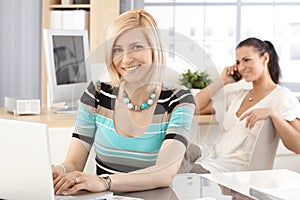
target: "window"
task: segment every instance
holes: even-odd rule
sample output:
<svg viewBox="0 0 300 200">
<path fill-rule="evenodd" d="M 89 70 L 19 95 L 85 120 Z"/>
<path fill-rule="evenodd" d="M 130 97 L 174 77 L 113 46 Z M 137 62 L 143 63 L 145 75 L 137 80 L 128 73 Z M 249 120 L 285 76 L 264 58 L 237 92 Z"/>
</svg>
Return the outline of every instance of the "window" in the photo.
<svg viewBox="0 0 300 200">
<path fill-rule="evenodd" d="M 144 0 L 144 9 L 151 13 L 157 19 L 159 27 L 168 30 L 181 34 L 192 40 L 204 50 L 217 68 L 222 68 L 235 62 L 235 47 L 238 42 L 248 37 L 257 37 L 261 39 L 271 41 L 274 45 L 279 55 L 282 72 L 282 82 L 300 82 L 298 78 L 300 71 L 300 0 L 201 0 L 166 0 L 160 1 L 156 0 Z M 177 59 L 175 54 L 168 54 L 167 63 L 182 64 L 182 58 Z M 180 44 L 176 34 L 174 34 L 168 48 L 176 49 L 176 45 Z M 193 46 L 188 49 L 193 52 Z"/>
</svg>

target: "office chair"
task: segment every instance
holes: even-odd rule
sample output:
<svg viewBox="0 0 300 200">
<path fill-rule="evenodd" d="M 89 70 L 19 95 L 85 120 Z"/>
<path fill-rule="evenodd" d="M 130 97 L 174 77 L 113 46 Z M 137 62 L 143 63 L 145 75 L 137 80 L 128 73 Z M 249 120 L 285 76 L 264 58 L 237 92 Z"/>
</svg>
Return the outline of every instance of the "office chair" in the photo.
<svg viewBox="0 0 300 200">
<path fill-rule="evenodd" d="M 267 118 L 261 128 L 255 142 L 252 153 L 249 160 L 248 170 L 250 171 L 259 170 L 268 170 L 272 169 L 279 141 L 279 137 L 276 131 L 272 121 L 270 118 Z"/>
</svg>

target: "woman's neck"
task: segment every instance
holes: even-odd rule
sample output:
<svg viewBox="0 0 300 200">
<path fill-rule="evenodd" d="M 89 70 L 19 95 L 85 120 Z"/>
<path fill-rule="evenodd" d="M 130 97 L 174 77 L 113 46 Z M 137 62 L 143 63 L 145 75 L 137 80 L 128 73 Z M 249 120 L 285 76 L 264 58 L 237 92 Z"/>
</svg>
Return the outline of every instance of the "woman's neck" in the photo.
<svg viewBox="0 0 300 200">
<path fill-rule="evenodd" d="M 130 82 L 126 82 L 125 80 L 124 84 L 124 88 L 126 91 L 130 96 L 134 93 L 139 91 L 145 94 L 146 93 L 150 93 L 154 91 L 157 87 L 163 85 L 159 83 L 144 82 L 136 83 Z"/>
<path fill-rule="evenodd" d="M 268 90 L 272 90 L 278 85 L 272 81 L 274 80 L 272 80 L 270 76 L 269 78 L 265 78 L 252 82 L 253 87 L 252 91 L 255 93 L 263 92 L 264 91 Z"/>
</svg>

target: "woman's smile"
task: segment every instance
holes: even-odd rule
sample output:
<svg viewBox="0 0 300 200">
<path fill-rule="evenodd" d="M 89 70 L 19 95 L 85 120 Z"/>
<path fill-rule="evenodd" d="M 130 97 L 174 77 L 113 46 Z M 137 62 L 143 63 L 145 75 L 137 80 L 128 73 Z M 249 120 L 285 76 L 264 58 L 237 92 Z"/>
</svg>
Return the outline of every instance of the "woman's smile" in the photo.
<svg viewBox="0 0 300 200">
<path fill-rule="evenodd" d="M 125 32 L 118 37 L 113 47 L 114 57 L 115 57 L 114 62 L 116 69 L 120 75 L 124 77 L 126 81 L 133 82 L 137 82 L 145 80 L 151 76 L 150 70 L 152 66 L 152 50 L 149 46 L 148 41 L 142 29 L 134 29 Z"/>
<path fill-rule="evenodd" d="M 128 73 L 133 72 L 142 66 L 140 65 L 136 65 L 131 67 L 126 67 L 122 69 Z"/>
</svg>

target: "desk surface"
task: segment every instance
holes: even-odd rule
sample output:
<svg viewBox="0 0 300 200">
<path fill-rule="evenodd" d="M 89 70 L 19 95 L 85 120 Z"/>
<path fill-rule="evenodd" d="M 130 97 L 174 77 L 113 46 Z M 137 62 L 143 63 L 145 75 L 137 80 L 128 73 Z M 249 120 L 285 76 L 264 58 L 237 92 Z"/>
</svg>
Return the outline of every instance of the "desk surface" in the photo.
<svg viewBox="0 0 300 200">
<path fill-rule="evenodd" d="M 113 195 L 118 195 L 130 197 L 141 198 L 145 200 L 161 200 L 159 199 L 168 200 L 175 200 L 190 199 L 199 200 L 203 198 L 203 200 L 230 200 L 234 199 L 245 200 L 251 200 L 251 198 L 236 192 L 228 188 L 222 186 L 213 181 L 210 180 L 197 174 L 180 174 L 175 177 L 171 186 L 166 188 L 157 189 L 139 192 L 123 193 L 116 193 Z"/>
<path fill-rule="evenodd" d="M 0 108 L 0 118 L 19 120 L 35 122 L 48 124 L 48 127 L 51 128 L 73 127 L 74 127 L 75 114 L 61 114 L 54 113 L 54 109 L 51 109 L 46 107 L 42 107 L 41 109 L 41 113 L 38 115 L 15 115 L 11 112 L 7 112 L 4 108 Z M 194 122 L 198 122 L 198 124 L 205 124 L 216 123 L 216 121 L 214 115 L 195 115 L 193 121 Z"/>
<path fill-rule="evenodd" d="M 249 191 L 250 187 L 258 188 L 264 191 L 270 191 L 267 189 L 272 189 L 272 192 L 268 192 L 268 194 L 272 194 L 280 195 L 278 199 L 295 200 L 300 199 L 300 192 L 299 188 L 300 182 L 300 174 L 286 169 L 279 169 L 277 170 L 245 171 L 243 172 L 218 173 L 212 174 L 179 174 L 175 177 L 171 186 L 167 188 L 158 189 L 140 192 L 124 193 L 119 195 L 141 198 L 147 200 L 166 199 L 179 200 L 184 199 L 205 200 L 230 200 L 234 199 L 239 200 L 248 200 L 261 199 L 250 196 Z M 274 199 L 272 198 L 266 198 L 265 193 L 262 199 Z M 284 191 L 292 192 L 294 193 L 283 193 Z"/>
<path fill-rule="evenodd" d="M 297 199 L 299 199 L 300 193 L 299 187 L 300 183 L 300 174 L 296 172 L 290 170 L 284 169 L 278 169 L 274 170 L 249 171 L 239 172 L 235 172 L 221 173 L 209 174 L 201 175 L 204 177 L 212 181 L 222 185 L 226 187 L 230 187 L 233 190 L 245 195 L 249 195 L 249 188 L 258 188 L 263 191 L 267 189 L 271 189 L 275 190 L 279 193 L 287 189 L 292 189 L 296 189 L 297 193 Z M 292 200 L 296 200 L 296 198 L 289 198 L 288 195 L 290 194 L 282 194 L 281 199 Z M 268 197 L 263 199 L 269 199 Z"/>
<path fill-rule="evenodd" d="M 48 124 L 49 129 L 50 128 L 57 128 L 74 127 L 75 114 L 56 114 L 53 109 L 42 107 L 41 109 L 41 113 L 38 115 L 15 115 L 11 112 L 7 112 L 4 108 L 0 108 L 0 118 L 10 119 L 28 121 L 33 122 L 44 123 Z"/>
<path fill-rule="evenodd" d="M 194 115 L 193 122 L 198 122 L 199 125 L 212 124 L 216 124 L 217 122 L 214 115 Z"/>
</svg>

